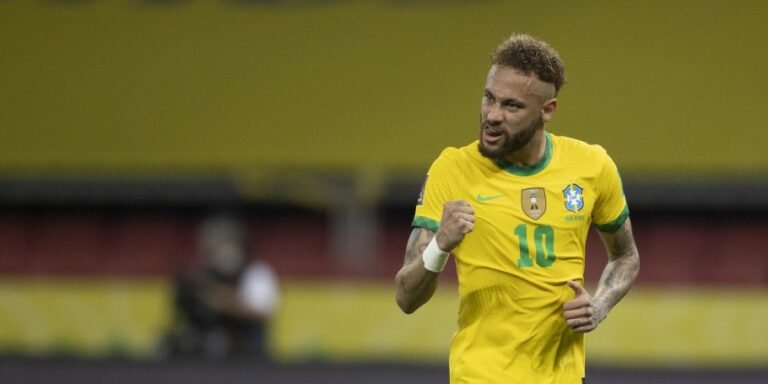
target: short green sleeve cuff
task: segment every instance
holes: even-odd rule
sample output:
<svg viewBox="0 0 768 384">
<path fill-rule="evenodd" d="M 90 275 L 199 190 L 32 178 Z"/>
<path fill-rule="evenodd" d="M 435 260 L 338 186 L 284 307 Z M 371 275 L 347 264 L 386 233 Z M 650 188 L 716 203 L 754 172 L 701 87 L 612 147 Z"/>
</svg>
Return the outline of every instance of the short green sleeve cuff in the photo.
<svg viewBox="0 0 768 384">
<path fill-rule="evenodd" d="M 604 224 L 595 224 L 595 228 L 602 232 L 614 232 L 620 228 L 625 222 L 629 215 L 629 211 L 628 206 L 625 205 L 624 209 L 618 217 L 614 221 Z"/>
<path fill-rule="evenodd" d="M 427 229 L 433 232 L 437 232 L 439 228 L 439 223 L 432 219 L 424 217 L 416 216 L 413 221 L 411 227 L 419 227 Z"/>
</svg>

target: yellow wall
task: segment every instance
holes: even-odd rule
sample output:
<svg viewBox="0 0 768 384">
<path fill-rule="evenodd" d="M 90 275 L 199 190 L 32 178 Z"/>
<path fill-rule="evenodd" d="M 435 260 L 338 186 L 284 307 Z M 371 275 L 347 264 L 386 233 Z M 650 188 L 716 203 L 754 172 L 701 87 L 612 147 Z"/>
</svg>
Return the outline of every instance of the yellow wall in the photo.
<svg viewBox="0 0 768 384">
<path fill-rule="evenodd" d="M 280 307 L 272 332 L 272 350 L 277 358 L 284 361 L 319 359 L 335 361 L 366 361 L 374 359 L 409 362 L 445 362 L 456 319 L 456 287 L 449 284 L 442 285 L 431 302 L 411 315 L 403 315 L 394 303 L 393 284 L 332 281 L 303 282 L 289 281 L 284 283 Z M 764 330 L 768 315 L 768 292 L 764 289 L 665 288 L 636 287 L 613 312 L 597 331 L 587 336 L 588 357 L 591 362 L 604 364 L 665 366 L 680 365 L 736 367 L 768 365 L 768 334 Z M 0 284 L 0 354 L 10 352 L 44 355 L 51 353 L 70 353 L 83 356 L 103 356 L 115 353 L 142 358 L 150 356 L 157 340 L 169 322 L 169 285 L 160 280 L 56 280 L 4 279 Z"/>
<path fill-rule="evenodd" d="M 762 148 L 768 137 L 760 111 L 768 102 L 768 84 L 760 78 L 768 66 L 768 1 L 665 1 L 429 2 L 361 1 L 322 2 L 282 1 L 283 5 L 243 5 L 236 2 L 196 0 L 153 6 L 141 1 L 111 0 L 86 2 L 0 1 L 0 173 L 96 172 L 126 174 L 133 172 L 225 171 L 241 177 L 275 166 L 303 166 L 327 169 L 355 168 L 364 163 L 374 168 L 421 173 L 444 145 L 460 145 L 476 137 L 478 105 L 490 50 L 506 36 L 518 30 L 543 37 L 559 49 L 568 67 L 568 83 L 561 95 L 558 114 L 551 130 L 605 144 L 626 174 L 687 172 L 727 174 L 735 170 L 768 172 L 768 152 Z"/>
<path fill-rule="evenodd" d="M 71 354 L 83 356 L 125 355 L 138 357 L 149 356 L 154 349 L 157 340 L 165 329 L 170 320 L 168 311 L 170 300 L 168 285 L 164 282 L 156 280 L 134 280 L 12 279 L 5 277 L 0 284 L 0 353 L 18 353 L 43 356 L 51 354 Z"/>
</svg>

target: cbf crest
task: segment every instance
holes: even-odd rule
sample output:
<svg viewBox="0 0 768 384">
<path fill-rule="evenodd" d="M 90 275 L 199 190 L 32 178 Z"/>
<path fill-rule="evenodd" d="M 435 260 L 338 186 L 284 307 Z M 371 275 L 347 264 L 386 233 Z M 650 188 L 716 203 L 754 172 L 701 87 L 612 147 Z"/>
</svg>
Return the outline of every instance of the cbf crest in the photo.
<svg viewBox="0 0 768 384">
<path fill-rule="evenodd" d="M 546 196 L 544 188 L 530 188 L 522 190 L 522 197 L 521 202 L 524 213 L 534 220 L 538 220 L 546 211 Z"/>
<path fill-rule="evenodd" d="M 566 209 L 573 212 L 578 212 L 584 207 L 583 188 L 575 184 L 569 184 L 563 191 L 563 193 Z"/>
</svg>

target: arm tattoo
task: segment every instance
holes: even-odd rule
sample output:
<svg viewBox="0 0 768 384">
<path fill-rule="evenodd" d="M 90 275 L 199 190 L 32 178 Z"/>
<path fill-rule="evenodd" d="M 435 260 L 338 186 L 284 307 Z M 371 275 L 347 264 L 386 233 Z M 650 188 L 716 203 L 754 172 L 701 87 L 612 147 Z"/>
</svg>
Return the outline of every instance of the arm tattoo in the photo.
<svg viewBox="0 0 768 384">
<path fill-rule="evenodd" d="M 404 265 L 409 264 L 414 258 L 419 258 L 430 241 L 435 234 L 434 232 L 420 227 L 414 227 L 407 242 Z"/>
<path fill-rule="evenodd" d="M 437 278 L 438 274 L 430 272 L 421 266 L 422 260 L 422 253 L 435 234 L 427 229 L 418 227 L 414 227 L 411 232 L 407 245 L 403 266 L 396 276 L 396 280 L 398 288 L 397 293 L 397 302 L 401 309 L 406 313 L 410 313 L 414 311 L 430 299 L 434 293 L 437 286 Z"/>
<path fill-rule="evenodd" d="M 635 246 L 631 231 L 631 227 L 627 225 L 628 226 L 623 226 L 618 230 L 616 232 L 612 238 L 612 243 L 609 250 L 610 254 L 609 256 L 611 260 L 615 260 L 619 258 L 624 257 L 633 253 L 636 252 Z"/>
<path fill-rule="evenodd" d="M 628 220 L 619 230 L 612 234 L 605 234 L 603 237 L 609 256 L 609 261 L 604 270 L 600 280 L 597 295 L 611 308 L 627 293 L 638 274 L 640 261 L 639 256 L 632 233 L 631 225 Z"/>
</svg>

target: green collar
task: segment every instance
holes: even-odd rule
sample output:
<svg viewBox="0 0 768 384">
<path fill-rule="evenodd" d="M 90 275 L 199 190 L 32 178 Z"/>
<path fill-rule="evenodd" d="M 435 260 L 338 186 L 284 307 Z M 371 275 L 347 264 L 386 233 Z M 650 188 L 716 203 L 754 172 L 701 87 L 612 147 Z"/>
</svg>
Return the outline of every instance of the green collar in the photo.
<svg viewBox="0 0 768 384">
<path fill-rule="evenodd" d="M 495 164 L 504 170 L 515 175 L 522 176 L 529 176 L 534 175 L 542 171 L 551 161 L 553 154 L 553 147 L 552 140 L 549 133 L 545 131 L 546 148 L 543 156 L 536 164 L 529 166 L 524 166 L 522 167 L 516 166 L 505 159 L 500 159 L 495 161 Z"/>
</svg>

